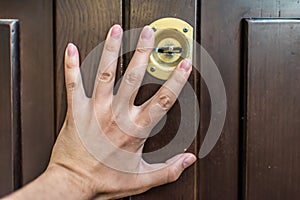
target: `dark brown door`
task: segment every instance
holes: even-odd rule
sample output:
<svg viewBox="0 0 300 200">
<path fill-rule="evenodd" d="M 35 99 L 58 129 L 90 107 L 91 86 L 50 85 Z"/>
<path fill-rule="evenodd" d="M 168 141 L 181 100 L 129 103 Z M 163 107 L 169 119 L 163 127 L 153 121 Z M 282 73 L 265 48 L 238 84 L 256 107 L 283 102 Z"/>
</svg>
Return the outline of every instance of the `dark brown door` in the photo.
<svg viewBox="0 0 300 200">
<path fill-rule="evenodd" d="M 36 177 L 44 170 L 47 165 L 54 140 L 54 111 L 55 106 L 54 99 L 54 75 L 53 52 L 54 48 L 53 37 L 53 2 L 49 0 L 40 0 L 42 1 L 30 0 L 23 1 L 15 0 L 10 1 L 0 0 L 0 28 L 1 32 L 0 43 L 0 66 L 1 80 L 0 87 L 1 93 L 0 120 L 0 144 L 1 148 L 0 155 L 0 194 L 1 196 L 18 188 L 20 184 L 24 184 Z M 8 23 L 5 19 L 14 19 Z"/>
<path fill-rule="evenodd" d="M 74 42 L 79 48 L 82 61 L 96 45 L 103 41 L 110 26 L 116 23 L 121 24 L 125 30 L 141 27 L 163 17 L 177 17 L 190 23 L 195 28 L 194 37 L 212 57 L 222 76 L 227 94 L 227 112 L 225 124 L 220 138 L 210 154 L 188 169 L 176 183 L 156 188 L 129 199 L 192 199 L 211 200 L 224 199 L 232 200 L 245 199 L 249 200 L 270 199 L 297 199 L 300 195 L 300 148 L 298 144 L 300 125 L 300 96 L 299 92 L 300 78 L 300 1 L 278 0 L 153 0 L 46 0 L 4 1 L 0 2 L 0 19 L 17 19 L 8 23 L 0 20 L 0 87 L 1 93 L 0 104 L 0 196 L 11 191 L 39 175 L 46 167 L 54 140 L 64 120 L 66 109 L 66 104 L 63 74 L 63 61 L 64 49 L 68 42 Z M 187 151 L 197 154 L 207 131 L 211 118 L 211 100 L 206 84 L 195 69 L 189 80 L 200 103 L 200 128 L 195 124 L 190 127 L 199 133 Z M 146 142 L 145 151 L 152 151 L 166 145 L 174 136 L 178 127 L 173 125 L 180 123 L 180 106 L 178 102 L 169 113 L 166 123 L 161 132 Z M 140 90 L 136 104 L 146 101 L 157 89 L 158 85 L 147 85 Z M 126 54 L 120 58 L 118 77 L 122 75 L 132 54 Z M 18 24 L 15 37 L 20 38 L 17 43 L 12 43 L 12 31 L 15 27 L 10 24 Z M 93 77 L 96 67 L 83 71 L 84 77 Z M 194 55 L 196 64 L 200 65 L 199 52 L 195 50 Z M 86 90 L 91 91 L 93 82 L 85 81 Z M 192 108 L 197 100 L 193 99 L 188 102 Z M 18 57 L 17 62 L 11 62 L 11 57 Z M 125 42 L 124 45 L 132 45 L 135 43 Z M 17 77 L 20 70 L 20 81 Z"/>
</svg>

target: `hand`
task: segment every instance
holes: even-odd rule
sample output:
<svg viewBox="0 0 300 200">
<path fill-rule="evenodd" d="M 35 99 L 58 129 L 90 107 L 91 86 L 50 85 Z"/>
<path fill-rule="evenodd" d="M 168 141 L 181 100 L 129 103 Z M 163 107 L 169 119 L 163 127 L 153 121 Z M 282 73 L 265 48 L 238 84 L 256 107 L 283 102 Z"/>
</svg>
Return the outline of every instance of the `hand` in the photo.
<svg viewBox="0 0 300 200">
<path fill-rule="evenodd" d="M 184 169 L 188 167 L 195 162 L 196 158 L 193 154 L 186 153 L 175 156 L 164 163 L 154 164 L 148 164 L 142 158 L 142 150 L 146 139 L 149 135 L 151 130 L 173 105 L 191 72 L 191 63 L 185 60 L 178 65 L 169 79 L 152 98 L 140 106 L 134 106 L 134 100 L 143 78 L 154 43 L 154 34 L 151 28 L 147 26 L 143 29 L 134 55 L 127 69 L 117 94 L 113 96 L 113 91 L 117 61 L 122 38 L 122 29 L 118 24 L 111 28 L 105 44 L 96 79 L 92 98 L 86 97 L 83 86 L 79 66 L 79 53 L 73 44 L 68 45 L 65 55 L 65 76 L 67 91 L 68 109 L 65 121 L 54 147 L 49 165 L 42 178 L 63 179 L 61 183 L 57 181 L 56 187 L 60 188 L 63 183 L 69 192 L 62 191 L 58 198 L 69 199 L 88 199 L 96 197 L 100 199 L 115 199 L 144 192 L 153 187 L 176 181 Z"/>
</svg>

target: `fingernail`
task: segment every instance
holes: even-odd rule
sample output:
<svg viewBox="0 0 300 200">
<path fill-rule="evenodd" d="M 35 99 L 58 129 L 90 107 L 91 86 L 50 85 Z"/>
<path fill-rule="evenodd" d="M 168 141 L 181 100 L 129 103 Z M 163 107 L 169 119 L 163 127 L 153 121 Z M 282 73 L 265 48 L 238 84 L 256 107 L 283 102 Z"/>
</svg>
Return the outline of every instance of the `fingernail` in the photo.
<svg viewBox="0 0 300 200">
<path fill-rule="evenodd" d="M 149 26 L 145 26 L 142 31 L 141 35 L 141 39 L 150 39 L 152 37 L 153 33 L 152 27 L 151 29 Z"/>
<path fill-rule="evenodd" d="M 70 43 L 69 42 L 67 49 L 68 49 L 67 52 L 69 57 L 71 57 L 75 56 L 76 52 L 76 48 L 74 44 Z"/>
<path fill-rule="evenodd" d="M 121 35 L 122 31 L 122 28 L 118 25 L 114 25 L 112 28 L 110 35 L 111 37 L 115 39 L 119 39 Z"/>
<path fill-rule="evenodd" d="M 191 66 L 191 62 L 188 60 L 186 59 L 181 62 L 180 67 L 182 69 L 186 72 L 188 72 L 190 70 Z"/>
<path fill-rule="evenodd" d="M 183 162 L 183 166 L 184 168 L 188 168 L 190 166 L 196 161 L 196 157 L 194 156 L 190 156 L 186 158 L 185 159 Z"/>
</svg>

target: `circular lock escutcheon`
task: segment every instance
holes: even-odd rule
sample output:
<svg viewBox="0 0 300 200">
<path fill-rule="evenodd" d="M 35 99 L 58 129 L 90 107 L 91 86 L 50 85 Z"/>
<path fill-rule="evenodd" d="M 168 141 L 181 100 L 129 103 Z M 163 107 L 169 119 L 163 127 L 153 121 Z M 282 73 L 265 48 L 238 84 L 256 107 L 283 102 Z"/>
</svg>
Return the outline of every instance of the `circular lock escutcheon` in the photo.
<svg viewBox="0 0 300 200">
<path fill-rule="evenodd" d="M 193 36 L 193 28 L 186 22 L 180 19 L 174 18 L 164 18 L 157 20 L 150 24 L 155 32 L 155 42 L 153 52 L 152 52 L 147 70 L 151 75 L 159 79 L 163 80 L 167 80 L 180 61 L 186 58 L 192 60 Z"/>
</svg>

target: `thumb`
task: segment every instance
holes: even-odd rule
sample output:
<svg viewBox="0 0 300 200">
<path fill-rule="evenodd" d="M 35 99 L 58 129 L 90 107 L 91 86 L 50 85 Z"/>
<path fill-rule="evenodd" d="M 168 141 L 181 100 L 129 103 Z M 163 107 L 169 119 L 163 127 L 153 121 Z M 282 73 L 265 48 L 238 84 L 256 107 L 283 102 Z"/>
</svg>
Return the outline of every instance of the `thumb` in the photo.
<svg viewBox="0 0 300 200">
<path fill-rule="evenodd" d="M 190 153 L 183 153 L 185 154 L 180 154 L 173 157 L 162 164 L 152 164 L 151 167 L 153 167 L 153 171 L 149 173 L 142 175 L 145 177 L 141 177 L 143 181 L 145 181 L 144 185 L 150 187 L 154 187 L 168 183 L 170 183 L 176 181 L 180 176 L 184 170 L 193 164 L 196 160 L 196 156 Z"/>
</svg>

